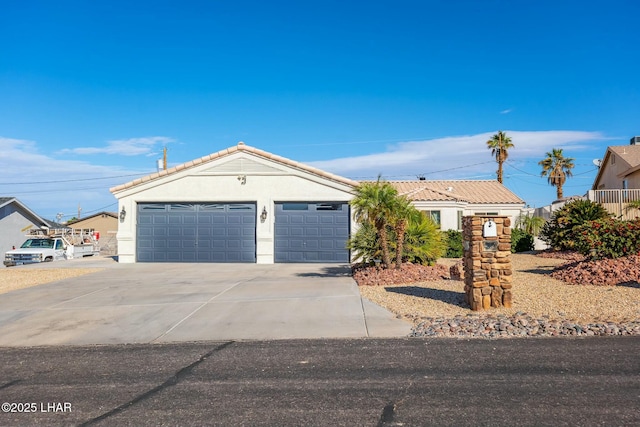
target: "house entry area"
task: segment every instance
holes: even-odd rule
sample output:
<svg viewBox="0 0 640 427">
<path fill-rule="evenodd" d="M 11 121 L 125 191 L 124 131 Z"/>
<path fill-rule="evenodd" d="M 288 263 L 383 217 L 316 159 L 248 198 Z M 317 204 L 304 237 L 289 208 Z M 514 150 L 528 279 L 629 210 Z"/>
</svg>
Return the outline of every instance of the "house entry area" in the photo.
<svg viewBox="0 0 640 427">
<path fill-rule="evenodd" d="M 137 207 L 136 257 L 138 262 L 239 262 L 256 263 L 256 203 L 211 203 L 139 203 Z"/>
<path fill-rule="evenodd" d="M 280 202 L 275 204 L 275 263 L 349 263 L 349 252 L 346 248 L 346 244 L 349 237 L 350 219 L 348 202 Z"/>
</svg>

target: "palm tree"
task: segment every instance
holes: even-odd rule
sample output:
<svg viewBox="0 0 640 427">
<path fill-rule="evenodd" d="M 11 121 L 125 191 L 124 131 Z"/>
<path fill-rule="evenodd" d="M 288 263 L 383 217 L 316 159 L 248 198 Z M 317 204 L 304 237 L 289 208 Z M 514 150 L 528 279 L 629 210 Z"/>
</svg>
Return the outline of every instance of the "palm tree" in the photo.
<svg viewBox="0 0 640 427">
<path fill-rule="evenodd" d="M 393 218 L 398 195 L 397 191 L 392 185 L 385 181 L 379 176 L 377 182 L 362 182 L 355 190 L 354 197 L 350 203 L 353 207 L 355 220 L 361 223 L 367 222 L 374 226 L 380 239 L 380 244 L 382 252 L 383 263 L 387 268 L 391 266 L 391 261 L 387 229 L 391 224 L 390 218 Z"/>
<path fill-rule="evenodd" d="M 497 177 L 498 182 L 503 183 L 503 163 L 507 160 L 508 156 L 508 150 L 514 147 L 514 145 L 511 141 L 511 138 L 506 136 L 504 132 L 498 130 L 498 134 L 493 135 L 491 139 L 487 141 L 488 148 L 492 150 L 492 155 L 495 155 L 496 160 L 498 164 Z"/>
<path fill-rule="evenodd" d="M 520 229 L 533 236 L 538 236 L 542 227 L 543 227 L 546 221 L 543 217 L 525 214 L 521 214 L 516 221 L 516 227 Z"/>
<path fill-rule="evenodd" d="M 396 235 L 396 268 L 400 268 L 402 263 L 404 247 L 405 234 L 410 220 L 417 217 L 420 213 L 405 196 L 397 196 L 394 205 L 393 214 L 390 219 L 394 228 Z"/>
<path fill-rule="evenodd" d="M 424 212 L 416 210 L 416 215 L 411 217 L 406 231 L 405 246 L 405 254 L 409 262 L 430 265 L 434 265 L 438 258 L 442 257 L 447 251 L 447 243 L 443 238 L 444 234 L 440 231 L 440 227 Z"/>
<path fill-rule="evenodd" d="M 562 187 L 566 181 L 567 177 L 571 177 L 572 175 L 571 169 L 574 168 L 573 158 L 564 157 L 562 149 L 557 149 L 553 148 L 551 152 L 547 152 L 545 158 L 538 163 L 542 168 L 541 177 L 547 176 L 549 184 L 556 187 L 557 193 L 557 199 L 562 199 L 563 195 Z"/>
</svg>

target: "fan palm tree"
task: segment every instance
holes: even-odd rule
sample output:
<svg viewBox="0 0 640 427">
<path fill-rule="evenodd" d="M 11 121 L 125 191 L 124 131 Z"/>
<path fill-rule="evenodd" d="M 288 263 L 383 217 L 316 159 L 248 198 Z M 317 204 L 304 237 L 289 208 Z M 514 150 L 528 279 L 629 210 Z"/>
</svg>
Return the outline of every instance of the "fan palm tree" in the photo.
<svg viewBox="0 0 640 427">
<path fill-rule="evenodd" d="M 520 229 L 533 236 L 538 236 L 542 227 L 543 227 L 546 221 L 543 217 L 525 214 L 521 214 L 516 221 L 516 227 Z"/>
<path fill-rule="evenodd" d="M 562 188 L 566 181 L 567 177 L 571 177 L 572 175 L 571 169 L 574 168 L 573 158 L 564 157 L 563 150 L 554 148 L 551 152 L 547 152 L 545 158 L 538 163 L 542 168 L 541 177 L 547 176 L 549 184 L 556 187 L 557 195 L 557 199 L 562 199 L 563 195 L 563 190 Z"/>
<path fill-rule="evenodd" d="M 404 248 L 405 234 L 410 221 L 417 218 L 421 214 L 405 196 L 397 196 L 393 209 L 393 214 L 390 219 L 394 228 L 396 235 L 396 268 L 400 268 L 402 263 Z"/>
<path fill-rule="evenodd" d="M 383 263 L 387 268 L 391 266 L 391 262 L 388 233 L 387 227 L 391 226 L 395 208 L 397 204 L 398 193 L 394 187 L 379 176 L 376 182 L 363 182 L 355 189 L 354 196 L 350 203 L 353 207 L 355 220 L 361 223 L 367 222 L 374 226 L 380 239 L 380 244 L 382 252 Z"/>
<path fill-rule="evenodd" d="M 504 132 L 498 130 L 498 134 L 493 135 L 491 139 L 487 141 L 488 148 L 492 150 L 492 155 L 494 155 L 498 164 L 497 177 L 498 182 L 503 183 L 503 163 L 507 160 L 508 156 L 508 150 L 514 147 L 510 137 L 506 136 Z"/>
</svg>

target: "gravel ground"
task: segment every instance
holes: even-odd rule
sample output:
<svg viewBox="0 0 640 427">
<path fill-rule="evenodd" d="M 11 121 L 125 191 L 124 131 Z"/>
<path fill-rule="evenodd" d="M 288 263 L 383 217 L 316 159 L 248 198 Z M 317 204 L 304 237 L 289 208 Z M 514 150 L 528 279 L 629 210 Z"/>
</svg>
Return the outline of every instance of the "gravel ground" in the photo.
<svg viewBox="0 0 640 427">
<path fill-rule="evenodd" d="M 413 336 L 484 336 L 489 337 L 512 336 L 581 335 L 613 335 L 640 334 L 640 285 L 607 287 L 587 285 L 582 286 L 568 285 L 549 276 L 554 267 L 565 262 L 564 260 L 538 257 L 530 254 L 512 254 L 512 263 L 514 271 L 513 290 L 513 307 L 488 310 L 484 312 L 473 312 L 465 305 L 463 292 L 464 282 L 456 280 L 440 280 L 402 285 L 380 286 L 360 286 L 360 291 L 363 296 L 414 324 Z M 451 265 L 458 260 L 442 259 L 440 263 Z"/>
<path fill-rule="evenodd" d="M 96 272 L 104 270 L 99 268 L 84 268 L 62 269 L 58 268 L 44 269 L 39 268 L 35 269 L 10 267 L 11 268 L 0 268 L 0 294 L 19 289 L 26 288 L 43 284 Z"/>
</svg>

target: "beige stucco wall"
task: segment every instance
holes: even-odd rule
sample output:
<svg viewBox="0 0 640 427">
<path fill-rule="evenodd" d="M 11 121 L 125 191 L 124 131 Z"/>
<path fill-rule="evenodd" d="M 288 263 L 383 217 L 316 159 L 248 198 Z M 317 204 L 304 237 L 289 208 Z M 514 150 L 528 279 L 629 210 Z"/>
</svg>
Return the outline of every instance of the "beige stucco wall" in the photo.
<svg viewBox="0 0 640 427">
<path fill-rule="evenodd" d="M 463 202 L 459 202 L 453 206 L 450 202 L 423 202 L 414 202 L 417 209 L 423 211 L 430 211 L 439 210 L 441 213 L 441 230 L 461 230 L 458 226 L 458 212 L 461 211 L 463 216 L 472 216 L 481 213 L 495 213 L 499 216 L 505 216 L 510 217 L 513 225 L 520 215 L 524 205 L 486 204 L 487 205 L 473 204 L 473 205 Z"/>
<path fill-rule="evenodd" d="M 258 217 L 264 207 L 267 211 L 267 220 L 262 222 L 256 217 L 256 249 L 257 263 L 269 264 L 274 262 L 274 206 L 276 202 L 289 201 L 327 202 L 331 201 L 348 202 L 352 197 L 352 187 L 344 183 L 333 181 L 305 171 L 270 162 L 261 158 L 255 158 L 249 153 L 235 153 L 216 162 L 212 162 L 186 170 L 146 183 L 113 193 L 119 200 L 118 213 L 124 208 L 127 213 L 124 221 L 120 222 L 117 235 L 119 261 L 125 263 L 135 262 L 137 204 L 144 202 L 251 202 L 256 204 Z M 225 163 L 239 156 L 250 160 L 255 163 L 251 169 L 270 170 L 267 172 L 255 172 L 239 171 L 230 173 L 226 171 Z M 218 164 L 223 172 L 216 172 Z M 352 219 L 351 230 L 355 227 Z"/>
<path fill-rule="evenodd" d="M 598 183 L 598 189 L 622 189 L 622 179 L 618 178 L 618 175 L 623 172 L 626 167 L 626 165 L 623 169 L 623 162 L 619 160 L 613 163 L 611 162 L 614 155 L 608 157 L 607 165 L 603 165 L 604 169 L 601 177 Z"/>
<path fill-rule="evenodd" d="M 100 233 L 100 237 L 98 241 L 100 249 L 100 251 L 106 254 L 115 254 L 117 251 L 117 241 L 116 236 L 118 229 L 118 219 L 106 214 L 102 214 L 77 221 L 69 225 L 69 227 L 77 229 L 92 229 Z"/>
</svg>

